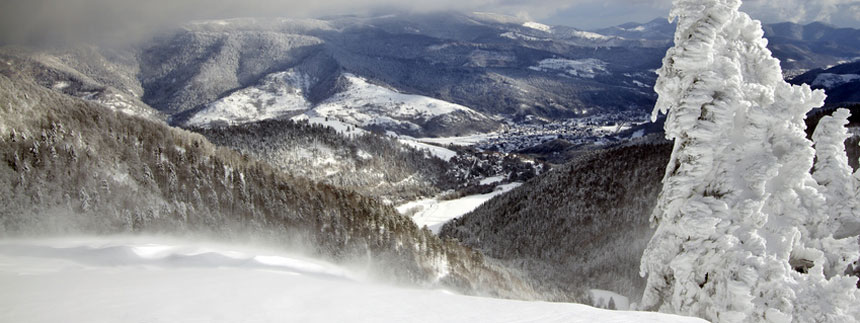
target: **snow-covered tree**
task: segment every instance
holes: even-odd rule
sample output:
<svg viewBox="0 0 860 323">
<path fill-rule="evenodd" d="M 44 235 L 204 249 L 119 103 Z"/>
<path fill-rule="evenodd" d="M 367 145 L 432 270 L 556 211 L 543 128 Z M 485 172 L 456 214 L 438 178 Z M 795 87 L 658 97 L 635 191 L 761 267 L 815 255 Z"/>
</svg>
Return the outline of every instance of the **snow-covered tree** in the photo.
<svg viewBox="0 0 860 323">
<path fill-rule="evenodd" d="M 670 17 L 678 20 L 674 47 L 668 51 L 655 88 L 659 96 L 653 117 L 662 112 L 668 114 L 665 129 L 668 138 L 675 140 L 673 152 L 664 177 L 664 186 L 652 217 L 657 230 L 642 258 L 641 273 L 648 278 L 642 302 L 644 308 L 702 317 L 715 322 L 857 322 L 857 313 L 851 313 L 852 303 L 857 301 L 856 279 L 824 270 L 835 266 L 834 259 L 847 257 L 843 249 L 834 251 L 827 248 L 844 247 L 847 239 L 837 240 L 820 227 L 830 222 L 827 196 L 818 191 L 819 186 L 810 173 L 815 155 L 811 141 L 806 140 L 804 119 L 807 112 L 824 104 L 824 93 L 805 86 L 792 86 L 783 80 L 779 63 L 766 47 L 761 24 L 739 10 L 740 0 L 675 0 Z"/>
<path fill-rule="evenodd" d="M 838 109 L 830 116 L 823 117 L 819 122 L 812 137 L 815 144 L 816 158 L 816 163 L 814 167 L 813 176 L 820 186 L 819 190 L 825 197 L 827 201 L 827 206 L 826 210 L 828 217 L 821 217 L 822 222 L 816 228 L 812 228 L 823 240 L 825 252 L 830 266 L 825 269 L 825 274 L 829 277 L 843 272 L 856 258 L 856 242 L 845 239 L 833 240 L 827 237 L 832 234 L 840 237 L 847 234 L 843 229 L 848 224 L 858 219 L 857 201 L 855 194 L 856 186 L 845 148 L 845 142 L 850 136 L 846 128 L 850 112 L 846 109 Z"/>
</svg>

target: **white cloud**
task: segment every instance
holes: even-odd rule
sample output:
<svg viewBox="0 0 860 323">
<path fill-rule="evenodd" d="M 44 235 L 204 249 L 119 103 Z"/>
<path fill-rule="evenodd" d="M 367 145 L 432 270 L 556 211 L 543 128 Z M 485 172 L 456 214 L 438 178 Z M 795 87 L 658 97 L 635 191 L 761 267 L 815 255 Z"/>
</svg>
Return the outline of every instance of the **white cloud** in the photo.
<svg viewBox="0 0 860 323">
<path fill-rule="evenodd" d="M 741 10 L 749 12 L 752 17 L 768 22 L 789 21 L 799 23 L 806 23 L 818 21 L 845 26 L 858 27 L 860 24 L 860 1 L 856 0 L 746 0 Z"/>
<path fill-rule="evenodd" d="M 253 16 L 310 17 L 340 14 L 360 14 L 390 10 L 423 11 L 448 10 L 497 12 L 557 24 L 563 24 L 579 27 L 602 27 L 632 21 L 642 22 L 667 14 L 672 0 L 445 0 L 423 1 L 377 0 L 149 0 L 0 0 L 0 43 L 44 38 L 72 39 L 108 37 L 133 38 L 161 27 L 169 26 L 195 19 Z M 804 23 L 819 20 L 845 26 L 860 27 L 860 0 L 747 0 L 743 8 L 755 18 L 768 22 L 789 21 Z M 104 35 L 105 31 L 112 31 L 111 35 Z"/>
</svg>

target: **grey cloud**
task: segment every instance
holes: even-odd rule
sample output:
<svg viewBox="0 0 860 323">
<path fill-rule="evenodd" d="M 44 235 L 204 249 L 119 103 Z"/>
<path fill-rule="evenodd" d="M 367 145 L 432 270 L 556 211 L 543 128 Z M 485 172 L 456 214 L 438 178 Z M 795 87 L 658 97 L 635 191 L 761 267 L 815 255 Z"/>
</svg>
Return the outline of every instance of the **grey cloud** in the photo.
<svg viewBox="0 0 860 323">
<path fill-rule="evenodd" d="M 441 10 L 486 10 L 498 7 L 508 11 L 513 7 L 504 0 L 444 0 L 425 2 L 407 2 L 392 0 L 327 0 L 323 1 L 305 0 L 140 0 L 8 0 L 0 2 L 0 42 L 40 42 L 61 40 L 70 41 L 122 41 L 144 36 L 155 30 L 173 27 L 184 22 L 197 19 L 210 19 L 254 16 L 259 17 L 275 16 L 284 17 L 312 17 L 335 14 L 359 14 L 381 10 L 409 10 L 418 11 Z M 545 0 L 534 3 L 535 7 L 560 6 L 562 1 Z"/>
<path fill-rule="evenodd" d="M 379 0 L 147 0 L 0 0 L 0 43 L 34 43 L 60 41 L 111 42 L 132 42 L 162 29 L 174 27 L 189 20 L 240 17 L 293 17 L 302 18 L 341 14 L 363 14 L 388 10 L 407 11 L 425 11 L 446 10 L 495 12 L 577 27 L 603 27 L 632 20 L 645 21 L 658 16 L 666 16 L 672 0 L 446 0 L 424 1 Z M 748 0 L 744 7 L 754 17 L 770 22 L 788 20 L 798 22 L 821 20 L 848 25 L 860 25 L 860 5 L 857 0 Z"/>
</svg>

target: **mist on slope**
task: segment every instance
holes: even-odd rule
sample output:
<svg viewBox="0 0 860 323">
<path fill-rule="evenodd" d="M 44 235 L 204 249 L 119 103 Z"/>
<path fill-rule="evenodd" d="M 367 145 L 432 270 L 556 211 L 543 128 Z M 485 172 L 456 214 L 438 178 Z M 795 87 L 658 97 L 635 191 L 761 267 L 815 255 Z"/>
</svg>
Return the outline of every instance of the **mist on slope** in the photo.
<svg viewBox="0 0 860 323">
<path fill-rule="evenodd" d="M 458 295 L 445 290 L 406 289 L 367 280 L 351 269 L 270 249 L 238 244 L 229 244 L 150 236 L 127 236 L 93 237 L 80 236 L 71 238 L 49 239 L 0 240 L 0 305 L 0 311 L 8 321 L 46 322 L 71 321 L 104 322 L 125 321 L 166 322 L 189 321 L 224 322 L 279 322 L 290 321 L 313 322 L 615 322 L 704 322 L 698 319 L 656 313 L 601 310 L 578 304 L 515 301 Z"/>
</svg>

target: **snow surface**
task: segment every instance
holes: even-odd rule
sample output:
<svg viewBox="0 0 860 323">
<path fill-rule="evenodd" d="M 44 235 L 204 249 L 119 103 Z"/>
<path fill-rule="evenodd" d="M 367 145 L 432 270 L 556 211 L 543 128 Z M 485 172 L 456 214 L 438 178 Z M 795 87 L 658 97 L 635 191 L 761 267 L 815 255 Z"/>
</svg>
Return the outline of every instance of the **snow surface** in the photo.
<svg viewBox="0 0 860 323">
<path fill-rule="evenodd" d="M 471 146 L 472 146 L 489 139 L 498 137 L 498 134 L 492 133 L 485 134 L 478 134 L 466 136 L 451 137 L 429 138 L 421 138 L 415 139 L 418 141 L 432 144 L 441 145 Z"/>
<path fill-rule="evenodd" d="M 238 124 L 282 117 L 298 111 L 305 111 L 312 106 L 305 96 L 312 82 L 311 78 L 306 74 L 289 70 L 268 75 L 257 85 L 239 90 L 227 96 L 209 104 L 203 110 L 193 115 L 186 124 L 194 126 L 208 126 L 214 123 Z"/>
<path fill-rule="evenodd" d="M 347 88 L 315 106 L 306 97 L 310 87 L 316 81 L 308 75 L 291 69 L 286 71 L 269 74 L 256 85 L 235 91 L 229 95 L 209 104 L 189 118 L 186 125 L 206 127 L 223 124 L 238 124 L 292 116 L 294 120 L 323 120 L 327 117 L 339 121 L 328 125 L 347 127 L 364 127 L 372 125 L 395 126 L 416 131 L 421 129 L 421 123 L 426 122 L 435 117 L 461 111 L 464 115 L 452 116 L 452 120 L 465 118 L 469 121 L 487 119 L 484 115 L 464 106 L 424 96 L 400 93 L 393 89 L 371 83 L 364 79 L 355 75 L 346 73 L 342 75 L 347 83 Z"/>
<path fill-rule="evenodd" d="M 547 72 L 557 71 L 565 73 L 568 75 L 585 78 L 593 78 L 599 74 L 609 74 L 606 68 L 607 64 L 601 60 L 592 58 L 576 60 L 553 58 L 540 60 L 537 66 L 532 66 L 528 68 L 532 70 Z"/>
<path fill-rule="evenodd" d="M 399 142 L 408 146 L 421 150 L 427 150 L 430 154 L 446 161 L 449 161 L 458 154 L 455 151 L 432 144 L 429 144 L 418 141 L 413 138 L 405 136 L 399 136 L 398 139 Z"/>
<path fill-rule="evenodd" d="M 817 75 L 815 79 L 812 83 L 812 86 L 818 86 L 826 88 L 832 88 L 840 85 L 858 80 L 860 80 L 860 75 L 856 74 L 842 74 L 822 73 Z"/>
<path fill-rule="evenodd" d="M 355 125 L 342 122 L 335 119 L 327 119 L 323 117 L 309 117 L 303 114 L 292 118 L 292 120 L 297 121 L 306 121 L 312 124 L 326 126 L 331 128 L 340 134 L 345 135 L 362 135 L 368 132 L 367 131 L 356 126 Z"/>
<path fill-rule="evenodd" d="M 362 135 L 368 132 L 356 126 L 356 125 L 345 123 L 333 118 L 328 119 L 321 117 L 309 117 L 304 114 L 293 118 L 294 121 L 307 121 L 312 124 L 316 124 L 330 127 L 341 135 Z M 452 158 L 458 154 L 450 149 L 444 148 L 434 144 L 429 144 L 421 142 L 414 138 L 407 136 L 402 136 L 389 131 L 388 136 L 396 138 L 401 143 L 414 148 L 422 150 L 426 150 L 432 155 L 444 160 L 448 161 Z"/>
<path fill-rule="evenodd" d="M 574 31 L 573 34 L 578 37 L 587 39 L 592 40 L 606 40 L 611 38 L 611 37 L 596 33 L 592 32 L 584 31 Z"/>
<path fill-rule="evenodd" d="M 400 93 L 392 89 L 373 84 L 362 78 L 355 75 L 346 73 L 344 77 L 348 83 L 347 89 L 334 95 L 306 113 L 309 117 L 323 117 L 336 118 L 344 122 L 361 126 L 394 124 L 418 130 L 421 126 L 406 120 L 418 120 L 427 121 L 434 117 L 455 112 L 463 112 L 470 116 L 477 118 L 485 118 L 482 114 L 464 106 L 424 96 Z"/>
<path fill-rule="evenodd" d="M 445 222 L 461 216 L 475 209 L 485 202 L 496 196 L 507 192 L 523 184 L 521 183 L 508 183 L 510 184 L 499 185 L 494 191 L 489 193 L 466 196 L 458 199 L 444 201 L 440 201 L 436 198 L 425 199 L 409 202 L 396 207 L 397 211 L 402 214 L 409 212 L 415 212 L 411 217 L 414 222 L 420 227 L 427 226 L 433 233 L 438 234 Z"/>
<path fill-rule="evenodd" d="M 530 41 L 538 41 L 545 40 L 540 38 L 529 36 L 514 32 L 506 32 L 501 34 L 500 33 L 500 37 L 516 40 L 520 39 Z"/>
<path fill-rule="evenodd" d="M 496 183 L 500 182 L 506 178 L 507 177 L 503 176 L 499 175 L 499 176 L 488 177 L 480 180 L 480 184 L 483 185 L 487 185 Z"/>
<path fill-rule="evenodd" d="M 545 32 L 550 33 L 552 32 L 552 27 L 547 25 L 535 22 L 527 22 L 523 23 L 524 28 L 525 27 Z"/>
<path fill-rule="evenodd" d="M 147 237 L 116 237 L 39 240 L 0 240 L 0 321 L 11 322 L 351 322 L 606 322 L 662 322 L 671 323 L 704 322 L 698 319 L 648 312 L 609 311 L 578 304 L 517 301 L 465 296 L 441 290 L 406 289 L 369 282 L 335 265 L 266 250 Z"/>
</svg>

